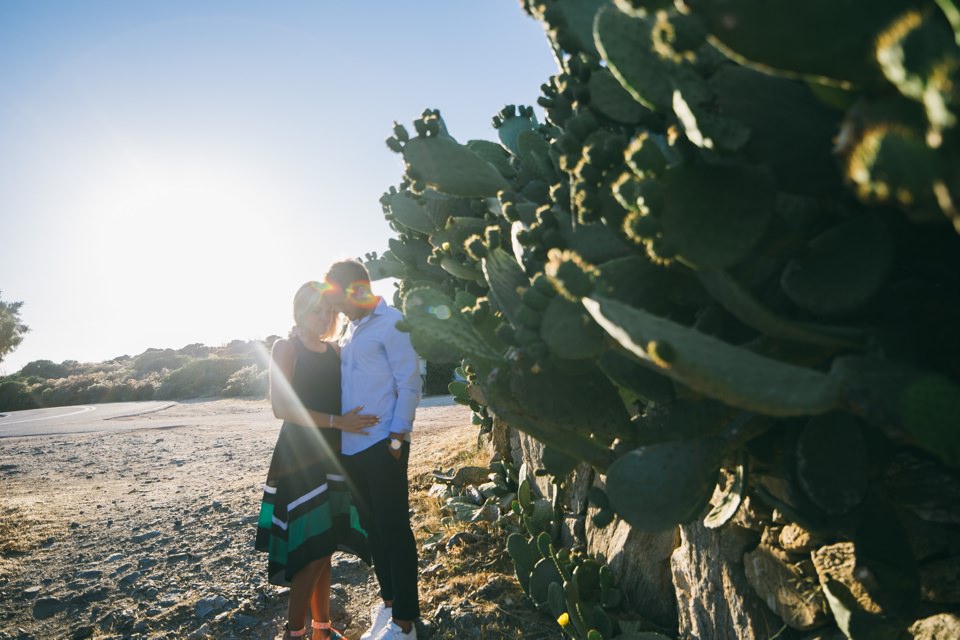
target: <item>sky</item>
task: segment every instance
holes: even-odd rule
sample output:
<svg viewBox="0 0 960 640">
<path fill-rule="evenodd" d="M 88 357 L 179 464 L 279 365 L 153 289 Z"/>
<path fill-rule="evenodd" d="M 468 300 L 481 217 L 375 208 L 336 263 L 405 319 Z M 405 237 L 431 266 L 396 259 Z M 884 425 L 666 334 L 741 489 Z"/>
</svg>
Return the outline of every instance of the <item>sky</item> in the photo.
<svg viewBox="0 0 960 640">
<path fill-rule="evenodd" d="M 216 345 L 285 334 L 290 327 L 292 296 L 303 282 L 321 277 L 329 262 L 386 250 L 390 232 L 377 199 L 402 177 L 402 160 L 384 146 L 395 119 L 408 127 L 424 108 L 439 108 L 452 135 L 460 140 L 497 138 L 490 119 L 506 104 L 535 105 L 540 85 L 557 71 L 542 26 L 524 13 L 518 0 L 307 1 L 185 0 L 134 3 L 123 0 L 5 0 L 0 3 L 0 300 L 22 301 L 21 320 L 31 328 L 21 345 L 0 363 L 0 374 L 11 374 L 33 360 L 97 362 L 154 348 L 177 348 L 194 343 Z M 393 288 L 385 282 L 375 290 L 390 297 Z"/>
</svg>

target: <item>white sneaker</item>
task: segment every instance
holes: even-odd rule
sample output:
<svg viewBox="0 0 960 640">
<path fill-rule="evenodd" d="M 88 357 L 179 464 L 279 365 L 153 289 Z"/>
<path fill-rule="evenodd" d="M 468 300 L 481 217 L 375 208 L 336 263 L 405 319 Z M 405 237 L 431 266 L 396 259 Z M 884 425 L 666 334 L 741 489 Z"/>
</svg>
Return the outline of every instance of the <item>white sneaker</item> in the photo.
<svg viewBox="0 0 960 640">
<path fill-rule="evenodd" d="M 373 640 L 384 627 L 388 625 L 392 618 L 392 608 L 387 607 L 381 602 L 371 608 L 371 627 L 361 636 L 360 640 Z"/>
<path fill-rule="evenodd" d="M 415 625 L 411 627 L 411 631 L 408 633 L 404 633 L 400 627 L 391 620 L 375 637 L 374 640 L 416 640 L 417 634 Z"/>
</svg>

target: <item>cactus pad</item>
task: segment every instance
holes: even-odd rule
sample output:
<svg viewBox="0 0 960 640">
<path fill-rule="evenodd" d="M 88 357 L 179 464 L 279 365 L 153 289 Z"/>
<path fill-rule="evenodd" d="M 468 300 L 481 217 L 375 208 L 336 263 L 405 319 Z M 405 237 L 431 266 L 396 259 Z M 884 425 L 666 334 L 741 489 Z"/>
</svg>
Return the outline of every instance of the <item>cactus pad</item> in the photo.
<svg viewBox="0 0 960 640">
<path fill-rule="evenodd" d="M 610 299 L 596 297 L 582 300 L 584 305 L 594 318 L 617 342 L 649 367 L 696 391 L 730 405 L 773 416 L 808 415 L 823 413 L 839 406 L 842 388 L 839 382 L 822 373 L 769 359 L 670 321 Z M 670 344 L 677 356 L 670 364 L 658 362 L 648 350 L 650 342 Z"/>
<path fill-rule="evenodd" d="M 717 481 L 720 457 L 722 449 L 719 441 L 705 439 L 696 441 L 679 441 L 659 443 L 638 448 L 615 460 L 607 471 L 606 488 L 613 509 L 632 526 L 644 531 L 661 531 L 691 520 L 699 514 L 712 494 Z"/>
</svg>

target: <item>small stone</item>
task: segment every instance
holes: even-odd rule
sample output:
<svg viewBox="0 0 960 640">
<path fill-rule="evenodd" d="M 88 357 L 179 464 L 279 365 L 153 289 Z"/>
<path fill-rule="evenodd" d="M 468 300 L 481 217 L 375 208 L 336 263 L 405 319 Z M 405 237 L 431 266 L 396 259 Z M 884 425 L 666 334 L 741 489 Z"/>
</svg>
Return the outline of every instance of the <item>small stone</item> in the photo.
<svg viewBox="0 0 960 640">
<path fill-rule="evenodd" d="M 195 615 L 199 618 L 206 618 L 216 611 L 219 611 L 228 606 L 229 602 L 221 595 L 200 599 L 195 606 Z"/>
<path fill-rule="evenodd" d="M 38 620 L 43 620 L 51 617 L 65 608 L 67 605 L 57 598 L 51 597 L 44 597 L 35 601 L 33 608 L 33 617 Z"/>
<path fill-rule="evenodd" d="M 233 621 L 242 629 L 248 629 L 253 627 L 257 625 L 259 621 L 258 619 L 248 615 L 244 614 L 239 614 L 233 617 Z"/>
<path fill-rule="evenodd" d="M 954 640 L 960 637 L 960 617 L 954 614 L 948 613 L 941 613 L 917 621 L 908 629 L 912 636 L 913 640 Z"/>
<path fill-rule="evenodd" d="M 138 569 L 146 569 L 155 566 L 159 562 L 156 558 L 150 557 L 141 558 L 138 562 Z"/>
<path fill-rule="evenodd" d="M 131 538 L 131 541 L 138 544 L 159 536 L 162 535 L 160 531 L 155 530 L 144 533 L 136 535 Z"/>
<path fill-rule="evenodd" d="M 140 579 L 142 574 L 138 571 L 134 571 L 120 578 L 119 583 L 122 586 L 128 586 L 133 584 Z"/>
<path fill-rule="evenodd" d="M 820 545 L 822 541 L 819 537 L 815 537 L 812 533 L 797 524 L 792 523 L 783 527 L 780 532 L 778 540 L 781 547 L 787 551 L 794 553 L 808 553 Z"/>
<path fill-rule="evenodd" d="M 855 549 L 854 542 L 842 542 L 822 547 L 811 554 L 821 586 L 825 584 L 830 580 L 834 580 L 844 585 L 864 611 L 875 614 L 883 614 L 882 608 L 870 595 L 866 587 L 857 576 Z"/>
<path fill-rule="evenodd" d="M 23 594 L 28 597 L 33 597 L 37 595 L 41 591 L 43 587 L 38 585 L 34 586 L 24 588 Z"/>
<path fill-rule="evenodd" d="M 71 636 L 71 640 L 82 640 L 88 638 L 92 636 L 94 632 L 94 627 L 91 625 L 82 625 L 75 628 Z"/>
<path fill-rule="evenodd" d="M 87 571 L 82 571 L 76 574 L 76 578 L 83 580 L 97 580 L 101 578 L 103 574 L 103 572 L 99 570 L 85 570 Z"/>
</svg>

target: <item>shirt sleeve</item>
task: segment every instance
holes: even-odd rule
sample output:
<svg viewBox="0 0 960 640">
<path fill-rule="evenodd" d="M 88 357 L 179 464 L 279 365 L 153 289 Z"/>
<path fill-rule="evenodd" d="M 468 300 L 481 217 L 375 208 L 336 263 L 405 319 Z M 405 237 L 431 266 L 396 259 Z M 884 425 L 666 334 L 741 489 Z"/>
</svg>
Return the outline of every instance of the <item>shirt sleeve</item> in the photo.
<svg viewBox="0 0 960 640">
<path fill-rule="evenodd" d="M 412 431 L 416 408 L 420 400 L 422 383 L 419 371 L 419 363 L 417 355 L 411 344 L 408 334 L 399 331 L 391 325 L 385 332 L 383 342 L 397 394 L 397 401 L 390 432 L 407 433 Z"/>
</svg>

